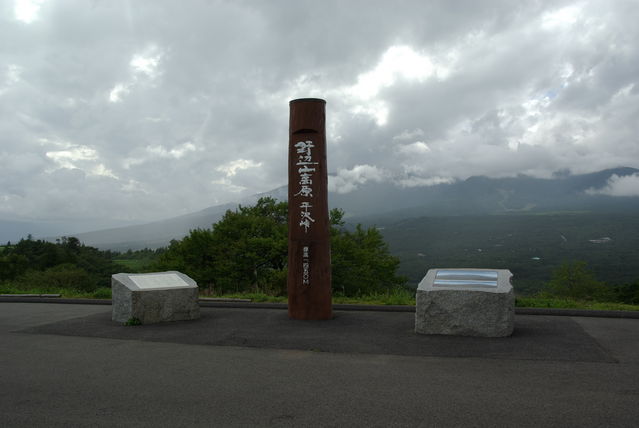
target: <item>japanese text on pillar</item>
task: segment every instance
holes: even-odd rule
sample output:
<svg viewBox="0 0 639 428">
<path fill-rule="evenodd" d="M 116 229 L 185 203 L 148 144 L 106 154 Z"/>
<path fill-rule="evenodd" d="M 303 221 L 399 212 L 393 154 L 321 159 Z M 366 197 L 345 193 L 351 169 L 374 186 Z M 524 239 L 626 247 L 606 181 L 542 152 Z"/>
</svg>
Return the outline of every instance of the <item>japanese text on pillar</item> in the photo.
<svg viewBox="0 0 639 428">
<path fill-rule="evenodd" d="M 300 222 L 299 225 L 304 228 L 305 234 L 316 220 L 313 218 L 311 200 L 313 196 L 313 178 L 316 171 L 316 165 L 319 163 L 313 161 L 312 150 L 315 147 L 312 141 L 301 141 L 293 145 L 297 148 L 298 160 L 295 166 L 298 166 L 298 177 L 299 191 L 293 196 L 299 196 L 303 199 L 299 205 Z"/>
</svg>

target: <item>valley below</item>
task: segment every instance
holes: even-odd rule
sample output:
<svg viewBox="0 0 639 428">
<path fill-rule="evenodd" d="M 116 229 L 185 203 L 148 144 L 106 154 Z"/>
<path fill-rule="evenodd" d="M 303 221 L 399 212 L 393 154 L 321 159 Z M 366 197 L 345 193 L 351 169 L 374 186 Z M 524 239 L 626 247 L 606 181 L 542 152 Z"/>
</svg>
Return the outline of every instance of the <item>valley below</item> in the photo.
<svg viewBox="0 0 639 428">
<path fill-rule="evenodd" d="M 392 254 L 401 259 L 399 273 L 407 277 L 409 285 L 416 287 L 428 269 L 437 267 L 456 268 L 464 267 L 509 269 L 514 274 L 513 282 L 518 293 L 528 294 L 538 290 L 542 284 L 550 280 L 553 272 L 564 262 L 584 261 L 599 280 L 609 284 L 630 283 L 639 280 L 639 214 L 548 213 L 535 215 L 500 215 L 444 217 L 420 217 L 387 224 L 381 223 L 376 224 L 389 246 Z"/>
</svg>

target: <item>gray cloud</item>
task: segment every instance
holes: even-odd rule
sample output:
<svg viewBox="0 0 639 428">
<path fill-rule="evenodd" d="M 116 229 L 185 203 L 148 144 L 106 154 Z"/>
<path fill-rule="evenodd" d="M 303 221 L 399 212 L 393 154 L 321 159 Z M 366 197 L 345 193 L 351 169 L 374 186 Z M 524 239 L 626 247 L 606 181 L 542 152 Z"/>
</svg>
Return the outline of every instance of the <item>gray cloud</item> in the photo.
<svg viewBox="0 0 639 428">
<path fill-rule="evenodd" d="M 638 4 L 631 2 L 534 2 L 488 1 L 484 2 L 256 1 L 123 1 L 96 2 L 72 1 L 45 1 L 32 22 L 17 20 L 13 1 L 3 1 L 0 12 L 0 218 L 88 218 L 148 220 L 177 215 L 285 185 L 288 100 L 309 95 L 327 99 L 329 170 L 336 174 L 331 184 L 344 193 L 369 180 L 390 180 L 401 186 L 429 185 L 476 175 L 506 176 L 522 173 L 548 177 L 561 168 L 581 173 L 621 165 L 639 167 L 639 89 Z"/>
</svg>

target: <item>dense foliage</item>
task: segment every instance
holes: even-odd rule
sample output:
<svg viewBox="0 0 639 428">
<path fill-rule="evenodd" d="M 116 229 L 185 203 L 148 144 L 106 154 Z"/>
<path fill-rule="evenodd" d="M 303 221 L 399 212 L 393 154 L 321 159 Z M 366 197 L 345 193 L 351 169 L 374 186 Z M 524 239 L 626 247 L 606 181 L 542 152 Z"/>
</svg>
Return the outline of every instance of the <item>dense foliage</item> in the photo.
<svg viewBox="0 0 639 428">
<path fill-rule="evenodd" d="M 602 282 L 597 280 L 596 276 L 588 267 L 585 261 L 575 261 L 571 262 L 565 262 L 553 272 L 552 279 L 544 287 L 539 295 L 542 297 L 557 297 L 575 300 L 590 301 L 603 301 L 610 302 L 614 301 L 629 304 L 639 304 L 639 282 L 632 283 L 619 286 L 607 286 Z"/>
<path fill-rule="evenodd" d="M 254 207 L 240 207 L 234 211 L 228 211 L 223 218 L 210 229 L 193 229 L 189 235 L 180 241 L 173 241 L 167 250 L 160 256 L 156 267 L 160 270 L 177 269 L 193 277 L 204 288 L 218 293 L 251 291 L 282 295 L 286 293 L 287 258 L 287 203 L 268 198 L 261 198 Z M 400 260 L 390 255 L 381 235 L 375 228 L 364 229 L 359 225 L 353 233 L 344 229 L 341 210 L 331 210 L 331 247 L 333 286 L 335 292 L 345 295 L 365 294 L 387 290 L 403 285 L 405 279 L 396 275 Z"/>
<path fill-rule="evenodd" d="M 0 256 L 0 282 L 10 282 L 16 289 L 54 289 L 63 288 L 81 291 L 92 291 L 100 287 L 110 287 L 110 275 L 121 270 L 121 266 L 112 262 L 112 252 L 103 251 L 81 244 L 78 239 L 73 237 L 63 238 L 55 243 L 39 240 L 34 240 L 29 237 L 13 245 L 4 246 Z"/>
<path fill-rule="evenodd" d="M 611 289 L 604 286 L 587 267 L 585 261 L 565 262 L 554 271 L 551 281 L 547 283 L 543 291 L 546 294 L 558 297 L 574 299 L 591 300 L 606 300 L 612 297 Z"/>
<path fill-rule="evenodd" d="M 393 256 L 389 253 L 388 247 L 379 231 L 375 228 L 364 229 L 360 224 L 351 232 L 339 226 L 344 226 L 340 222 L 331 229 L 331 254 L 332 282 L 334 291 L 346 296 L 353 296 L 383 292 L 396 287 L 403 287 L 407 278 L 396 275 L 400 262 L 398 258 Z"/>
</svg>

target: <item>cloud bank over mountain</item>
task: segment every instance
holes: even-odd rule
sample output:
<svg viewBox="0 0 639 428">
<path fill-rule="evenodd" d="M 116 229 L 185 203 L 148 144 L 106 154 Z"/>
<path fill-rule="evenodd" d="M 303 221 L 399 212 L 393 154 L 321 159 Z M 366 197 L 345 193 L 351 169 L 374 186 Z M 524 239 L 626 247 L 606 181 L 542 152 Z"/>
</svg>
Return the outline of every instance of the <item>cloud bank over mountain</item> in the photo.
<svg viewBox="0 0 639 428">
<path fill-rule="evenodd" d="M 598 189 L 592 188 L 587 190 L 587 193 L 594 195 L 599 194 L 613 196 L 622 196 L 626 197 L 639 196 L 639 174 L 634 174 L 625 176 L 621 176 L 614 174 L 609 179 L 606 186 Z"/>
</svg>

